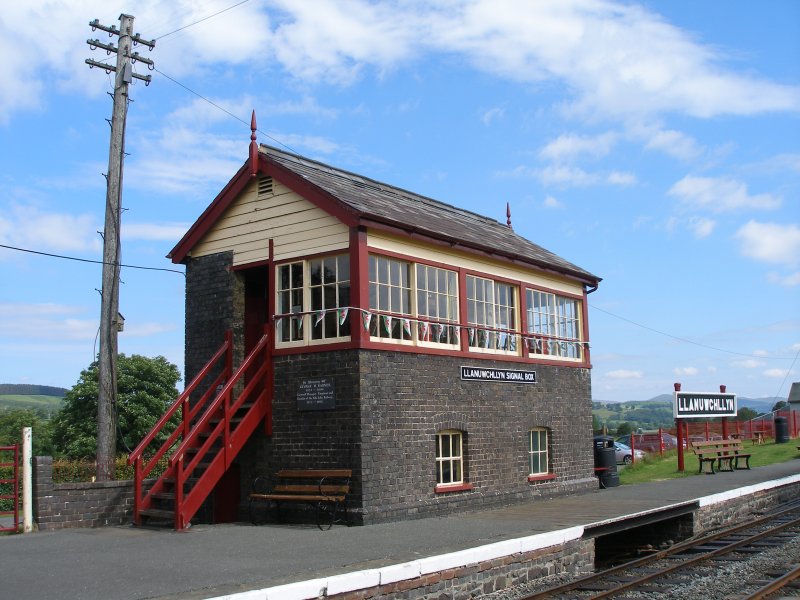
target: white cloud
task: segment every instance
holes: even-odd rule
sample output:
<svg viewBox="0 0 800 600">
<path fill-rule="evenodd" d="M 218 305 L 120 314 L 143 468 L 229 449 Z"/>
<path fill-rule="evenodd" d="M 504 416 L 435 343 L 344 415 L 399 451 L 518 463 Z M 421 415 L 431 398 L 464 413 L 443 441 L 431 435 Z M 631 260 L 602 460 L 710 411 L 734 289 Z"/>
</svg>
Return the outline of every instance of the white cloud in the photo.
<svg viewBox="0 0 800 600">
<path fill-rule="evenodd" d="M 614 171 L 607 176 L 607 182 L 612 185 L 628 186 L 633 185 L 637 182 L 637 178 L 634 174 Z"/>
<path fill-rule="evenodd" d="M 20 340 L 31 339 L 50 339 L 59 341 L 70 340 L 94 340 L 99 323 L 97 318 L 85 319 L 79 317 L 85 310 L 78 307 L 54 304 L 10 304 L 0 304 L 0 335 L 15 338 Z"/>
<path fill-rule="evenodd" d="M 505 114 L 505 109 L 501 107 L 496 107 L 485 111 L 481 118 L 482 123 L 487 126 L 491 125 L 493 121 L 499 120 L 503 118 Z"/>
<path fill-rule="evenodd" d="M 781 205 L 781 198 L 767 194 L 749 195 L 746 184 L 732 179 L 690 176 L 686 176 L 671 187 L 667 194 L 678 198 L 686 208 L 697 210 L 708 210 L 715 213 L 720 213 L 742 209 L 775 209 Z"/>
<path fill-rule="evenodd" d="M 787 369 L 772 368 L 774 369 L 768 369 L 762 372 L 764 376 L 772 378 L 785 378 L 790 371 Z"/>
<path fill-rule="evenodd" d="M 640 371 L 630 370 L 626 370 L 622 369 L 608 372 L 605 376 L 611 379 L 627 380 L 628 379 L 639 379 L 643 378 L 643 373 Z"/>
<path fill-rule="evenodd" d="M 800 286 L 800 271 L 798 271 L 788 275 L 784 275 L 772 272 L 767 274 L 767 280 L 771 283 L 787 287 L 791 287 Z"/>
<path fill-rule="evenodd" d="M 136 223 L 127 224 L 123 221 L 122 228 L 122 239 L 125 241 L 140 240 L 159 241 L 174 241 L 182 238 L 191 225 L 190 223 L 160 224 Z"/>
<path fill-rule="evenodd" d="M 649 127 L 638 130 L 638 136 L 645 140 L 645 149 L 659 151 L 678 159 L 685 160 L 689 160 L 701 154 L 702 149 L 693 138 L 681 132 L 674 130 L 666 130 L 658 128 Z"/>
<path fill-rule="evenodd" d="M 559 201 L 559 200 L 552 196 L 547 196 L 542 203 L 545 208 L 554 209 L 559 209 L 564 208 L 563 203 Z"/>
<path fill-rule="evenodd" d="M 716 225 L 716 221 L 706 218 L 692 218 L 689 222 L 689 228 L 694 233 L 695 237 L 699 239 L 707 237 L 712 233 Z"/>
<path fill-rule="evenodd" d="M 72 215 L 46 211 L 34 205 L 14 204 L 7 208 L 0 207 L 0 240 L 3 244 L 41 251 L 57 252 L 72 251 L 88 251 L 95 252 L 101 250 L 102 244 L 97 231 L 103 229 L 102 223 L 98 223 L 94 215 Z"/>
<path fill-rule="evenodd" d="M 673 373 L 678 376 L 693 376 L 698 374 L 699 370 L 694 367 L 680 367 L 673 369 Z"/>
<path fill-rule="evenodd" d="M 560 161 L 574 159 L 581 156 L 600 157 L 608 155 L 616 142 L 617 135 L 611 132 L 594 136 L 583 136 L 571 134 L 560 136 L 547 144 L 540 150 L 539 156 L 547 160 Z"/>
<path fill-rule="evenodd" d="M 741 243 L 741 251 L 744 256 L 763 262 L 794 266 L 800 262 L 800 226 L 793 224 L 782 225 L 775 223 L 762 223 L 751 220 L 739 229 L 735 236 Z"/>
<path fill-rule="evenodd" d="M 753 369 L 762 367 L 764 365 L 763 361 L 752 359 L 745 359 L 741 360 L 732 361 L 731 366 L 742 369 Z"/>
<path fill-rule="evenodd" d="M 135 28 L 146 38 L 159 38 L 153 57 L 160 71 L 179 77 L 203 70 L 217 69 L 224 85 L 225 65 L 248 64 L 256 76 L 279 64 L 295 78 L 313 84 L 348 85 L 372 68 L 378 75 L 433 54 L 463 57 L 477 68 L 497 77 L 526 82 L 552 81 L 562 84 L 573 93 L 567 109 L 586 117 L 606 116 L 624 121 L 672 112 L 704 118 L 728 114 L 743 115 L 800 109 L 800 88 L 748 74 L 742 76 L 725 67 L 729 58 L 716 47 L 705 45 L 645 7 L 604 0 L 565 0 L 561 2 L 521 2 L 517 0 L 476 0 L 472 2 L 405 2 L 377 3 L 366 0 L 341 0 L 337 2 L 301 2 L 286 0 L 243 4 L 223 12 L 231 4 L 222 0 L 199 3 L 182 0 L 167 5 L 159 0 L 137 1 Z M 86 24 L 87 15 L 118 15 L 127 9 L 121 0 L 84 0 L 69 2 L 30 1 L 4 4 L 4 18 L 0 25 L 0 43 L 6 76 L 0 82 L 0 123 L 17 111 L 35 109 L 46 102 L 53 87 L 98 95 L 109 88 L 108 77 L 87 68 L 74 68 L 92 53 L 83 41 L 92 34 Z M 670 131 L 652 141 L 654 148 L 689 153 L 692 144 L 669 145 Z M 36 27 L 13 27 L 20 23 L 37 23 Z"/>
</svg>

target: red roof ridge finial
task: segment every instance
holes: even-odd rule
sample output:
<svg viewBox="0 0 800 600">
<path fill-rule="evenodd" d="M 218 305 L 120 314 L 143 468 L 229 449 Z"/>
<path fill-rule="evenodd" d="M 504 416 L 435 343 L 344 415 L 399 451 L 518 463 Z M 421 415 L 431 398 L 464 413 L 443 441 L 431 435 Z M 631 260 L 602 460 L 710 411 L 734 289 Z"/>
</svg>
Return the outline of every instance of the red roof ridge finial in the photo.
<svg viewBox="0 0 800 600">
<path fill-rule="evenodd" d="M 249 150 L 250 172 L 250 177 L 256 177 L 258 173 L 258 147 L 256 141 L 256 132 L 257 128 L 255 110 L 253 109 L 251 117 L 251 125 L 250 123 L 251 132 Z"/>
<path fill-rule="evenodd" d="M 512 228 L 510 205 L 507 201 L 507 208 L 506 212 L 507 218 L 507 227 Z"/>
</svg>

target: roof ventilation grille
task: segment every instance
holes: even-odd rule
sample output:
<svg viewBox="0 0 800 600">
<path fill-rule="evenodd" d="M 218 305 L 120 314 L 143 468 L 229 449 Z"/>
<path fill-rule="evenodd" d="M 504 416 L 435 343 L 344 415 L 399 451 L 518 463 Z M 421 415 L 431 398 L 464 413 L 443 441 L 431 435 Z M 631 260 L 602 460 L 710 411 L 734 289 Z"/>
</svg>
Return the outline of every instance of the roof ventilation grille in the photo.
<svg viewBox="0 0 800 600">
<path fill-rule="evenodd" d="M 269 176 L 260 176 L 258 182 L 258 194 L 259 198 L 264 197 L 269 197 L 274 195 L 273 186 L 273 178 Z"/>
</svg>

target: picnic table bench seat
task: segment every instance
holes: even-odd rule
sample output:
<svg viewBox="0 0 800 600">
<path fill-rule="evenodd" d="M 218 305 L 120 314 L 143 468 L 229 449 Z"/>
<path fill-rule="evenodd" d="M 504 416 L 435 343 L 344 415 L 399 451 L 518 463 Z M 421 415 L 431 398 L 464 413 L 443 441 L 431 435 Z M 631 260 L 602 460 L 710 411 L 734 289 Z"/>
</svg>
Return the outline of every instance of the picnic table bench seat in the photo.
<svg viewBox="0 0 800 600">
<path fill-rule="evenodd" d="M 708 464 L 711 470 L 706 473 L 712 474 L 716 472 L 714 466 L 716 462 L 718 471 L 725 471 L 732 472 L 736 470 L 750 469 L 749 460 L 752 454 L 744 452 L 742 441 L 737 439 L 730 439 L 726 440 L 698 441 L 691 442 L 693 452 L 698 457 L 699 465 L 698 473 L 704 472 L 703 465 Z M 740 466 L 740 459 L 742 460 L 744 466 Z"/>
</svg>

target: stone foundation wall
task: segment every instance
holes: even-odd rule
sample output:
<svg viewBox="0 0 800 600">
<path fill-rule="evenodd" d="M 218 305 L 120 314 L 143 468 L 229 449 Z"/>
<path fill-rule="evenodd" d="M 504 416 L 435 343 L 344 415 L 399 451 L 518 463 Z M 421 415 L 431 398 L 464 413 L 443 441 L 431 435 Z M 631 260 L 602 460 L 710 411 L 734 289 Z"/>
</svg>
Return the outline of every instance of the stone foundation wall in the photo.
<svg viewBox="0 0 800 600">
<path fill-rule="evenodd" d="M 427 574 L 419 577 L 338 594 L 329 588 L 326 597 L 332 600 L 409 600 L 439 598 L 476 598 L 508 587 L 541 580 L 545 577 L 560 574 L 582 575 L 591 571 L 594 561 L 593 540 L 573 540 L 564 545 L 510 555 L 503 557 Z"/>
<path fill-rule="evenodd" d="M 797 498 L 800 491 L 800 484 L 790 484 L 770 489 L 758 491 L 703 507 L 697 510 L 694 515 L 694 529 L 696 534 L 733 523 L 739 521 L 743 521 L 759 513 L 764 512 L 776 505 Z"/>
</svg>

